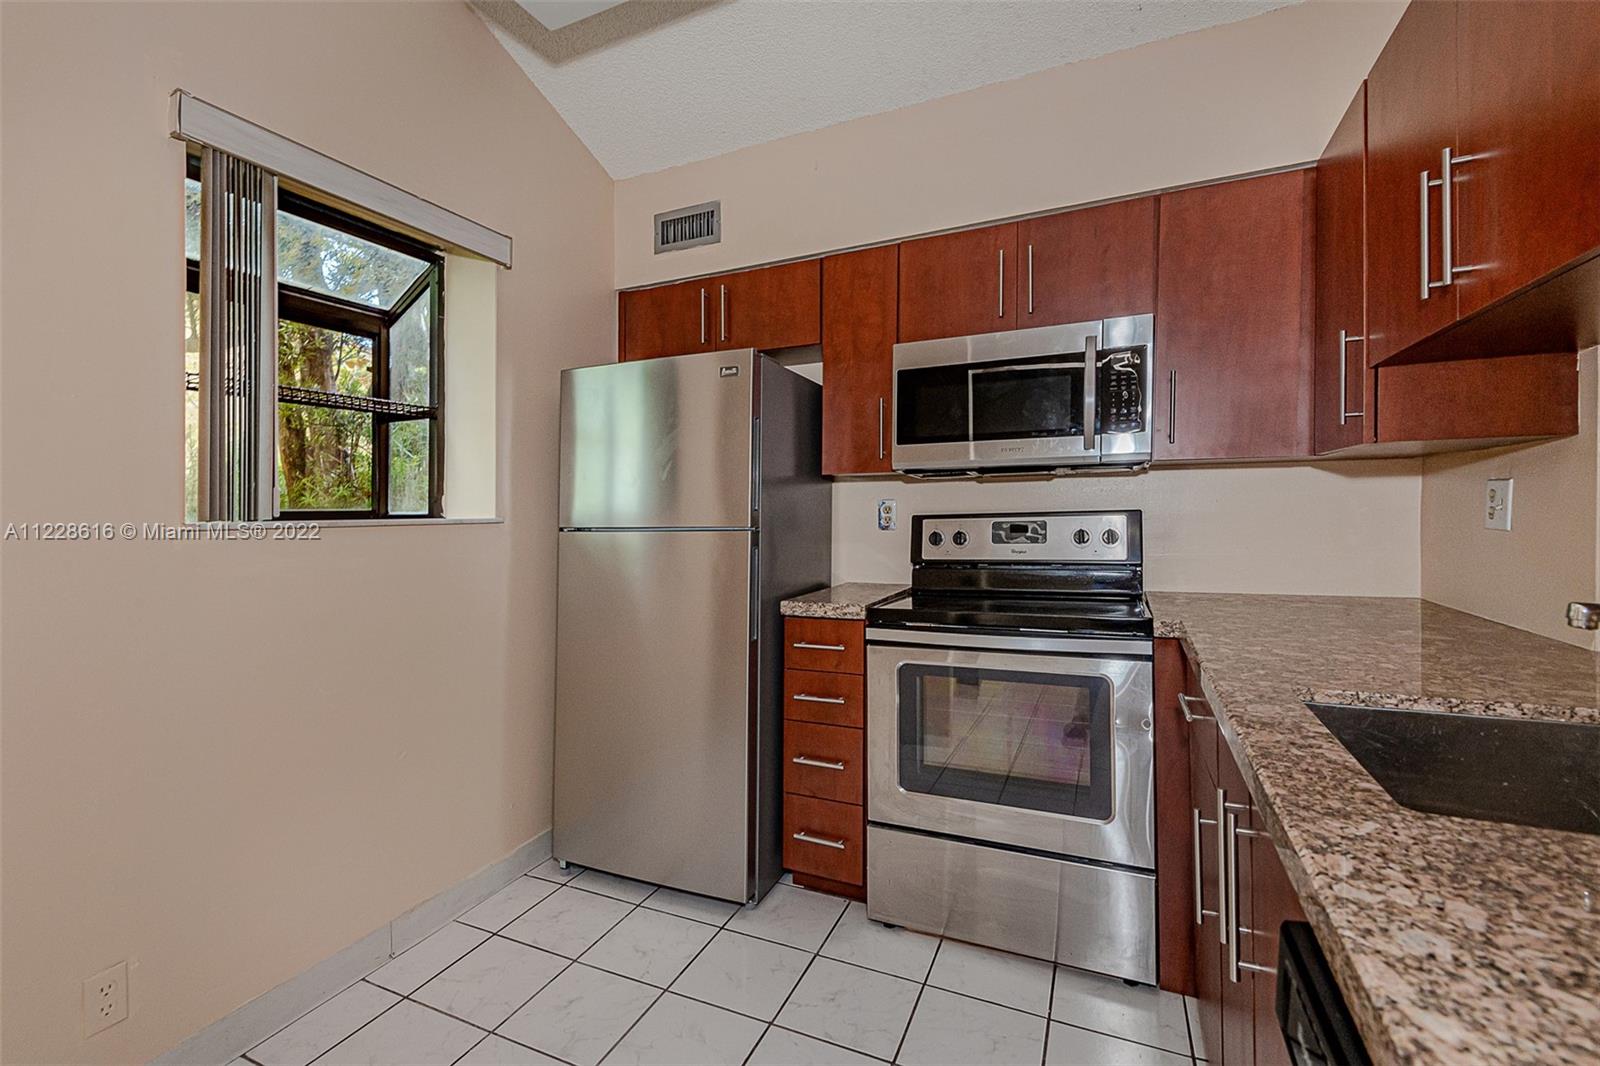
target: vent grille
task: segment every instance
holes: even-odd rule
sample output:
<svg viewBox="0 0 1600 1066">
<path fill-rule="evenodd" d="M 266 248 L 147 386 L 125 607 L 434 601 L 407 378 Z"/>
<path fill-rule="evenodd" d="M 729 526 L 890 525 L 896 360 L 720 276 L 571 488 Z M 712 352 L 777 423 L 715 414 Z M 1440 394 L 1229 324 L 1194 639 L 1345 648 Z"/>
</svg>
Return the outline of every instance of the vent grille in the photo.
<svg viewBox="0 0 1600 1066">
<path fill-rule="evenodd" d="M 654 251 L 657 255 L 663 252 L 704 245 L 719 243 L 721 235 L 720 212 L 720 201 L 713 201 L 654 215 Z"/>
</svg>

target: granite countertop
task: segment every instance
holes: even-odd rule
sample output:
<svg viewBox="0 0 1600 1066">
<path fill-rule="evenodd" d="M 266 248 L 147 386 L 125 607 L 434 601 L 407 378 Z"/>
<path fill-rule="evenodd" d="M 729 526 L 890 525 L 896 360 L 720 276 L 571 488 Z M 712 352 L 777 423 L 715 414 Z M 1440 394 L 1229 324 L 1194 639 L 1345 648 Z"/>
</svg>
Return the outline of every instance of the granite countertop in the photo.
<svg viewBox="0 0 1600 1066">
<path fill-rule="evenodd" d="M 1417 1063 L 1594 1063 L 1600 1060 L 1600 837 L 1423 813 L 1399 806 L 1304 706 L 1305 699 L 1600 723 L 1600 655 L 1416 599 L 1150 593 L 1159 635 L 1180 637 L 1198 666 L 1204 688 L 1375 1061 Z"/>
<path fill-rule="evenodd" d="M 867 608 L 906 591 L 907 586 L 900 584 L 874 583 L 845 583 L 781 601 L 780 609 L 783 616 L 822 618 L 841 620 L 865 620 Z"/>
</svg>

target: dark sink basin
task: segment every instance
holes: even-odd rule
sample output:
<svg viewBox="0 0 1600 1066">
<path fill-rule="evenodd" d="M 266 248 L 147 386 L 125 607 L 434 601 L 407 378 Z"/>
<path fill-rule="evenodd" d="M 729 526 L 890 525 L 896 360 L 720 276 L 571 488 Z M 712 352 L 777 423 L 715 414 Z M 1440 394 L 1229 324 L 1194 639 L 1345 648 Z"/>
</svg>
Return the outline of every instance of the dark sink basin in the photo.
<svg viewBox="0 0 1600 1066">
<path fill-rule="evenodd" d="M 1398 804 L 1420 811 L 1600 835 L 1600 725 L 1384 708 L 1308 703 L 1309 708 Z"/>
</svg>

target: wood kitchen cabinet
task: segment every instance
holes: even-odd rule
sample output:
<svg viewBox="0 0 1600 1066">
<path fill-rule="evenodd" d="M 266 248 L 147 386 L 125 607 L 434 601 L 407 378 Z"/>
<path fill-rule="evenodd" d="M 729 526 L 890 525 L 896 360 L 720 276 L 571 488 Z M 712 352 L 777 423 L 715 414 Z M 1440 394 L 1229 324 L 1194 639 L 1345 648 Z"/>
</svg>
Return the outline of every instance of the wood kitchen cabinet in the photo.
<svg viewBox="0 0 1600 1066">
<path fill-rule="evenodd" d="M 819 344 L 821 337 L 821 261 L 808 260 L 619 293 L 619 359 L 630 360 L 736 348 L 774 349 Z"/>
<path fill-rule="evenodd" d="M 1367 417 L 1368 400 L 1375 392 L 1373 371 L 1369 370 L 1366 349 L 1366 90 L 1363 84 L 1340 121 L 1316 166 L 1315 230 L 1316 264 L 1313 403 L 1315 451 L 1320 454 L 1373 440 L 1377 421 Z"/>
<path fill-rule="evenodd" d="M 1455 8 L 1457 121 L 1453 146 L 1457 155 L 1471 159 L 1454 167 L 1455 261 L 1460 274 L 1455 279 L 1458 315 L 1466 316 L 1600 247 L 1600 3 L 1553 0 L 1515 0 L 1495 3 L 1467 2 L 1445 5 Z"/>
<path fill-rule="evenodd" d="M 1156 280 L 1157 196 L 1148 196 L 1023 220 L 1018 223 L 1019 272 L 1016 324 L 1019 328 L 1092 321 L 1154 312 Z"/>
<path fill-rule="evenodd" d="M 1311 455 L 1312 330 L 1314 170 L 1304 169 L 1178 191 L 1160 197 L 1155 345 L 1156 390 L 1153 458 L 1157 461 L 1284 458 Z"/>
<path fill-rule="evenodd" d="M 1187 816 L 1190 839 L 1182 873 L 1158 851 L 1157 883 L 1175 877 L 1196 889 L 1186 911 L 1192 926 L 1193 993 L 1198 1003 L 1199 1040 L 1210 1063 L 1226 1066 L 1282 1066 L 1290 1060 L 1275 1013 L 1277 942 L 1283 921 L 1305 921 L 1305 915 L 1239 767 L 1205 699 L 1198 674 L 1185 657 L 1178 640 L 1157 641 L 1157 704 L 1177 700 L 1171 686 L 1181 683 L 1189 714 L 1179 706 L 1189 753 Z M 1160 939 L 1168 939 L 1175 931 L 1161 911 Z M 1200 873 L 1197 887 L 1191 871 Z"/>
<path fill-rule="evenodd" d="M 1413 0 L 1368 76 L 1369 360 L 1375 364 L 1573 350 L 1594 341 L 1598 289 L 1591 275 L 1565 288 L 1524 289 L 1600 252 L 1600 4 L 1555 0 L 1513 0 L 1491 3 Z"/>
<path fill-rule="evenodd" d="M 893 379 L 892 357 L 897 335 L 899 264 L 899 246 L 891 245 L 825 257 L 822 261 L 823 474 L 887 473 L 892 470 Z"/>
<path fill-rule="evenodd" d="M 1014 328 L 1017 320 L 1018 258 L 1018 223 L 1009 223 L 902 242 L 899 247 L 898 340 L 902 342 L 996 332 Z"/>
<path fill-rule="evenodd" d="M 1316 222 L 1316 285 L 1314 356 L 1314 433 L 1317 454 L 1359 448 L 1352 454 L 1436 450 L 1445 444 L 1480 445 L 1573 434 L 1577 431 L 1577 363 L 1571 355 L 1527 355 L 1370 368 L 1363 349 L 1368 323 L 1364 87 L 1351 103 L 1317 165 Z"/>
<path fill-rule="evenodd" d="M 793 873 L 795 884 L 856 899 L 865 899 L 865 760 L 864 622 L 804 617 L 784 618 L 783 777 L 783 866 Z"/>
</svg>

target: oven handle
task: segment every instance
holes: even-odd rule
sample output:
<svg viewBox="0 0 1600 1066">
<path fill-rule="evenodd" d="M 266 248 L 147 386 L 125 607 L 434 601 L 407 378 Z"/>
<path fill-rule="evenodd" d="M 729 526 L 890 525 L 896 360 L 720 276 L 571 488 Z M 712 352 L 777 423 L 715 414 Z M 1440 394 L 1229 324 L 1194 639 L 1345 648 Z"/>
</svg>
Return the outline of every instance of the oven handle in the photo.
<svg viewBox="0 0 1600 1066">
<path fill-rule="evenodd" d="M 887 628 L 869 628 L 865 635 L 869 642 L 880 644 L 897 644 L 985 650 L 1050 652 L 1089 655 L 1153 656 L 1153 643 L 1150 639 L 1089 638 L 1062 638 L 1042 636 L 1001 636 L 945 630 L 935 632 Z"/>
</svg>

